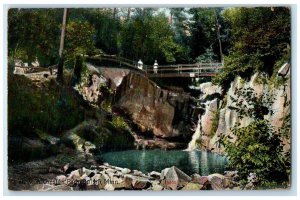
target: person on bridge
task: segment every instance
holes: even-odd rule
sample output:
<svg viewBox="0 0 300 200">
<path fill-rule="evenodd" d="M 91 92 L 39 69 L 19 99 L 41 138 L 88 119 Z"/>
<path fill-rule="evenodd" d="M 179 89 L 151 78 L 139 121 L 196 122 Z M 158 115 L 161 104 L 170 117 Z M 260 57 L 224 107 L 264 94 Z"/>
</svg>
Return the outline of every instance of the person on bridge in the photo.
<svg viewBox="0 0 300 200">
<path fill-rule="evenodd" d="M 138 69 L 143 70 L 143 61 L 142 63 L 141 59 L 139 59 L 138 64 Z"/>
<path fill-rule="evenodd" d="M 153 66 L 153 70 L 156 75 L 158 71 L 158 64 L 156 59 L 155 62 Z"/>
</svg>

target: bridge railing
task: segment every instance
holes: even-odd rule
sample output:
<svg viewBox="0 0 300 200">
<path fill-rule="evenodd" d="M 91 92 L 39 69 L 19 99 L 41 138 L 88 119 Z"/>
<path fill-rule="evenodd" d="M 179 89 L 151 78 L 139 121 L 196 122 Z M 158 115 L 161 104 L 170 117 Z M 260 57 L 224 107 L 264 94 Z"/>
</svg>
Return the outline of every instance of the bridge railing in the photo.
<svg viewBox="0 0 300 200">
<path fill-rule="evenodd" d="M 146 72 L 149 74 L 153 77 L 170 77 L 174 76 L 189 77 L 210 76 L 213 76 L 220 72 L 223 67 L 223 63 L 198 63 L 194 64 L 188 64 L 168 65 L 164 65 L 160 66 L 155 74 L 155 69 L 151 69 Z"/>
<path fill-rule="evenodd" d="M 165 65 L 158 65 L 158 67 L 157 71 L 150 65 L 143 65 L 143 70 L 138 69 L 138 63 L 135 61 L 130 60 L 116 55 L 103 55 L 99 56 L 96 56 L 88 57 L 89 60 L 96 60 L 100 62 L 103 61 L 113 62 L 118 66 L 125 66 L 131 69 L 137 70 L 142 72 L 148 74 L 153 77 L 164 77 L 162 76 L 168 77 L 177 76 L 188 77 L 207 76 L 211 76 L 215 75 L 221 71 L 223 67 L 223 63 L 203 63 L 187 64 Z"/>
</svg>

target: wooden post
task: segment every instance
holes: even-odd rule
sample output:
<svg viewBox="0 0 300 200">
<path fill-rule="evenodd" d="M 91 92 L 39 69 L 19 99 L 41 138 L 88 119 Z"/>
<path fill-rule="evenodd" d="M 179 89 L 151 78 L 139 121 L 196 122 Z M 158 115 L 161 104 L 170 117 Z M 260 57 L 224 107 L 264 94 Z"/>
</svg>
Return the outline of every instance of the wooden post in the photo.
<svg viewBox="0 0 300 200">
<path fill-rule="evenodd" d="M 63 51 L 64 47 L 65 31 L 66 27 L 67 13 L 67 8 L 64 8 L 64 11 L 62 24 L 62 28 L 60 41 L 59 56 L 58 70 L 57 75 L 57 81 L 62 84 L 63 84 L 63 72 L 64 58 Z"/>
</svg>

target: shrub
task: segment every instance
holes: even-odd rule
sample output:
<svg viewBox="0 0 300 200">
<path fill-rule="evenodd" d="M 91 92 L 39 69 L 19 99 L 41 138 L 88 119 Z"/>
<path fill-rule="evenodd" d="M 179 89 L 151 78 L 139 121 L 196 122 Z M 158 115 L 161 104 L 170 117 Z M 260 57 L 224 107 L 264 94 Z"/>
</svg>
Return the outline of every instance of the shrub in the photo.
<svg viewBox="0 0 300 200">
<path fill-rule="evenodd" d="M 218 128 L 219 121 L 220 115 L 220 109 L 218 109 L 214 114 L 214 116 L 212 120 L 212 126 L 210 132 L 210 137 L 214 137 L 213 136 L 216 132 Z"/>
<path fill-rule="evenodd" d="M 18 135 L 30 137 L 34 136 L 36 130 L 41 130 L 53 135 L 58 135 L 63 131 L 73 127 L 84 119 L 84 110 L 72 92 L 67 88 L 59 88 L 54 81 L 52 82 L 45 82 L 45 87 L 39 88 L 26 77 L 13 75 L 9 73 L 8 80 L 8 131 L 9 135 Z"/>
<path fill-rule="evenodd" d="M 128 125 L 127 124 L 123 118 L 124 117 L 118 116 L 113 116 L 112 123 L 113 126 L 118 129 L 128 129 Z"/>
<path fill-rule="evenodd" d="M 264 115 L 273 114 L 270 106 L 273 102 L 273 98 L 264 94 L 260 97 L 257 97 L 252 88 L 243 88 L 235 91 L 235 96 L 231 98 L 234 104 L 229 108 L 238 112 L 240 120 L 247 116 L 253 120 L 247 127 L 241 127 L 238 122 L 231 130 L 231 133 L 237 137 L 237 139 L 233 140 L 227 136 L 223 138 L 222 144 L 224 144 L 227 155 L 229 159 L 229 167 L 239 171 L 239 176 L 242 183 L 247 182 L 247 176 L 251 173 L 256 173 L 258 178 L 258 183 L 259 187 L 269 187 L 278 186 L 278 184 L 282 184 L 288 181 L 289 173 L 291 165 L 290 164 L 290 156 L 283 153 L 283 147 L 280 135 L 264 117 Z"/>
<path fill-rule="evenodd" d="M 283 151 L 281 141 L 278 134 L 276 134 L 269 123 L 265 120 L 258 120 L 251 123 L 246 127 L 239 127 L 238 124 L 232 128 L 232 132 L 238 139 L 234 142 L 225 141 L 225 146 L 226 152 L 229 158 L 230 167 L 234 168 L 239 171 L 239 174 L 241 181 L 246 182 L 249 173 L 256 173 L 258 178 L 259 185 L 263 186 L 271 182 L 282 183 L 288 179 L 287 170 L 285 160 L 282 154 Z"/>
</svg>

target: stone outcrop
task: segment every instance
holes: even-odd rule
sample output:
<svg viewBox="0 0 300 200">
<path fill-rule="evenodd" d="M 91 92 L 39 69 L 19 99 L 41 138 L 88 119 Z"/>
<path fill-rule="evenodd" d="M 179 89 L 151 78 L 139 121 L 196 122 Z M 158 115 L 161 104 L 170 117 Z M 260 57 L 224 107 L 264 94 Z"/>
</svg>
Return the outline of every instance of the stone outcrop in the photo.
<svg viewBox="0 0 300 200">
<path fill-rule="evenodd" d="M 134 149 L 134 138 L 129 131 L 115 129 L 107 125 L 96 120 L 86 120 L 79 124 L 74 128 L 69 130 L 62 135 L 62 142 L 67 145 L 73 148 L 78 152 L 87 153 L 85 154 L 90 155 L 96 150 L 100 150 L 105 151 L 109 150 L 112 151 Z"/>
<path fill-rule="evenodd" d="M 87 64 L 84 69 L 81 73 L 80 77 L 80 81 L 74 86 L 74 89 L 78 91 L 82 96 L 84 99 L 93 104 L 97 104 L 102 94 L 100 90 L 102 86 L 107 84 L 107 79 L 103 76 L 101 75 L 100 70 L 89 64 Z"/>
<path fill-rule="evenodd" d="M 219 153 L 225 152 L 222 146 L 217 145 L 217 141 L 221 134 L 227 135 L 234 140 L 235 136 L 231 134 L 230 129 L 238 122 L 242 126 L 246 126 L 253 122 L 251 118 L 244 117 L 243 119 L 238 119 L 238 113 L 230 108 L 233 104 L 231 97 L 242 98 L 235 95 L 236 89 L 247 88 L 252 88 L 256 94 L 257 98 L 263 95 L 273 96 L 274 101 L 271 106 L 271 110 L 275 113 L 266 115 L 263 117 L 269 120 L 272 126 L 274 126 L 276 130 L 280 130 L 283 124 L 283 118 L 290 113 L 290 83 L 289 64 L 284 64 L 278 72 L 280 76 L 276 76 L 274 80 L 269 79 L 266 74 L 257 73 L 253 75 L 249 81 L 245 81 L 240 77 L 235 78 L 227 92 L 222 99 L 220 95 L 223 91 L 215 86 L 209 90 L 207 86 L 211 86 L 211 83 L 204 83 L 197 87 L 202 93 L 199 100 L 200 102 L 204 102 L 203 105 L 204 112 L 199 117 L 198 123 L 196 127 L 195 132 L 190 143 L 189 142 L 188 150 L 199 149 L 204 149 Z M 290 149 L 289 139 L 283 139 L 284 144 L 284 150 L 287 151 Z M 218 113 L 218 115 L 214 114 Z"/>
<path fill-rule="evenodd" d="M 212 134 L 213 125 L 217 126 L 213 124 L 215 120 L 219 120 L 219 111 L 222 101 L 220 101 L 220 99 L 215 97 L 211 100 L 206 101 L 202 105 L 204 110 L 204 114 L 197 116 L 199 117 L 195 132 L 193 136 L 191 141 L 188 146 L 188 150 L 193 150 L 198 148 L 205 149 L 209 148 L 210 144 L 209 142 L 211 137 L 213 133 Z M 208 90 L 209 94 L 203 93 L 200 98 L 200 101 L 205 101 L 205 98 L 206 99 L 208 95 L 212 95 L 214 94 L 209 91 Z M 221 95 L 221 90 L 220 88 L 216 88 L 212 90 L 219 92 L 216 94 Z M 203 83 L 206 85 L 210 85 L 211 84 Z M 202 83 L 199 88 L 201 88 Z"/>
<path fill-rule="evenodd" d="M 81 81 L 75 85 L 75 89 L 83 96 L 83 98 L 93 104 L 97 104 L 97 102 L 104 94 L 101 93 L 100 87 L 104 85 L 111 89 L 113 92 L 113 107 L 126 111 L 125 112 L 139 128 L 142 133 L 153 133 L 153 135 L 164 138 L 181 137 L 190 138 L 191 119 L 193 115 L 193 101 L 189 95 L 189 94 L 183 92 L 175 92 L 161 88 L 145 76 L 125 69 L 95 67 L 87 62 L 85 70 L 82 70 Z"/>
<path fill-rule="evenodd" d="M 126 111 L 128 115 L 132 118 L 133 122 L 137 124 L 143 132 L 153 132 L 154 135 L 167 138 L 179 136 L 183 134 L 189 133 L 190 116 L 191 117 L 194 109 L 191 106 L 192 102 L 188 94 L 184 93 L 177 93 L 167 90 L 165 90 L 159 87 L 153 82 L 146 77 L 138 74 L 129 73 L 123 80 L 116 92 L 116 105 Z"/>
</svg>

